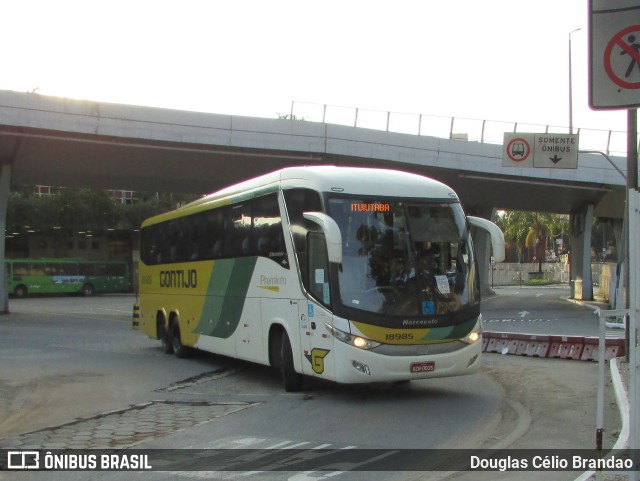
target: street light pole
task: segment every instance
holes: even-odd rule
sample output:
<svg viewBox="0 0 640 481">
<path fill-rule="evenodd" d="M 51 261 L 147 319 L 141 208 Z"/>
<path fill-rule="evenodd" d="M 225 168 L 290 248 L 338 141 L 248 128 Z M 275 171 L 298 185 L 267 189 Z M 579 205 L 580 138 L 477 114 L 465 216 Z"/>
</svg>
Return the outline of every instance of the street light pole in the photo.
<svg viewBox="0 0 640 481">
<path fill-rule="evenodd" d="M 573 105 L 572 82 L 572 50 L 571 35 L 578 31 L 582 28 L 577 28 L 568 33 L 569 51 L 569 133 L 573 135 Z"/>
</svg>

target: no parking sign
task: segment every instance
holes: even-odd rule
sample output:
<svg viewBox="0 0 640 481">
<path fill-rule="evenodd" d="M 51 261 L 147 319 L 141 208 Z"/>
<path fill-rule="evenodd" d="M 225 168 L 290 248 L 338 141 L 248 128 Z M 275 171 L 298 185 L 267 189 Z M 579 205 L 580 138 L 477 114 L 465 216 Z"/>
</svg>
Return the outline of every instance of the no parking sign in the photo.
<svg viewBox="0 0 640 481">
<path fill-rule="evenodd" d="M 590 96 L 589 101 L 592 109 L 606 109 L 629 108 L 640 106 L 640 6 L 637 1 L 623 0 L 615 3 L 615 8 L 608 0 L 590 0 L 590 70 Z"/>
</svg>

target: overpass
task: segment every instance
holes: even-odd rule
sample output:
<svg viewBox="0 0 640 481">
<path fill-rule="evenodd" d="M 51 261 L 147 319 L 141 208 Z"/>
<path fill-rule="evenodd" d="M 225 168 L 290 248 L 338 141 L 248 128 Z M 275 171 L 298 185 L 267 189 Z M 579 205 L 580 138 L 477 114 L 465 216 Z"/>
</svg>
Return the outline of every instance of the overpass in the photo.
<svg viewBox="0 0 640 481">
<path fill-rule="evenodd" d="M 0 90 L 0 232 L 4 233 L 6 205 L 10 184 L 42 184 L 74 187 L 89 186 L 98 188 L 191 193 L 207 193 L 229 184 L 286 166 L 321 164 L 386 167 L 415 172 L 435 178 L 451 186 L 458 193 L 467 213 L 488 217 L 494 209 L 534 210 L 572 215 L 572 278 L 584 281 L 585 291 L 575 292 L 576 298 L 592 298 L 590 270 L 590 226 L 593 217 L 622 219 L 624 210 L 626 160 L 617 156 L 607 161 L 602 155 L 581 153 L 576 170 L 502 167 L 502 145 L 496 145 L 311 122 L 244 117 L 84 101 Z M 0 245 L 4 257 L 4 236 Z"/>
</svg>

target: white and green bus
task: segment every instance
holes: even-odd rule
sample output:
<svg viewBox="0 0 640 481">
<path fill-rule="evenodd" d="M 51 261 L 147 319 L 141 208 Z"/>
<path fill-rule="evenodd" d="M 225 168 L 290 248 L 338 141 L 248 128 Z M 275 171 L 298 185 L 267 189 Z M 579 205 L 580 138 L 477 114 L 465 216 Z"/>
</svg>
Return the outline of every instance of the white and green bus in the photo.
<svg viewBox="0 0 640 481">
<path fill-rule="evenodd" d="M 505 241 L 498 227 L 487 220 L 465 216 L 456 193 L 446 185 L 426 177 L 393 170 L 318 166 L 286 168 L 221 190 L 178 209 L 146 220 L 141 229 L 139 296 L 135 321 L 147 336 L 161 340 L 165 351 L 183 358 L 193 348 L 280 368 L 286 391 L 296 391 L 302 388 L 303 376 L 313 376 L 343 383 L 407 380 L 468 374 L 477 368 L 481 351 L 481 327 L 479 275 L 468 225 L 473 224 L 490 231 L 495 258 L 502 261 Z"/>
</svg>

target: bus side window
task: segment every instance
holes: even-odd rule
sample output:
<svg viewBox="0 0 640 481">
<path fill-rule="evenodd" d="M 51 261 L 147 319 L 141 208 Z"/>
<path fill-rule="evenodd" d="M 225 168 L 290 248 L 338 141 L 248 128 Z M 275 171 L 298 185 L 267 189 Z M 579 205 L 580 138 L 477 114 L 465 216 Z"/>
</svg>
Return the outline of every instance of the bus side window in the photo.
<svg viewBox="0 0 640 481">
<path fill-rule="evenodd" d="M 21 262 L 17 262 L 13 264 L 13 275 L 23 277 L 21 276 L 26 276 L 30 275 L 30 264 Z"/>
<path fill-rule="evenodd" d="M 246 203 L 233 205 L 230 209 L 226 209 L 225 228 L 225 238 L 223 246 L 223 257 L 239 257 L 253 255 L 250 244 L 251 224 L 251 214 L 250 210 L 251 203 Z"/>
<path fill-rule="evenodd" d="M 45 265 L 42 263 L 34 263 L 30 265 L 30 270 L 29 275 L 34 276 L 44 276 L 45 274 Z"/>
<path fill-rule="evenodd" d="M 85 263 L 81 262 L 78 266 L 78 274 L 81 276 L 95 276 L 96 274 L 96 268 L 94 264 L 92 263 Z"/>
<path fill-rule="evenodd" d="M 216 210 L 207 211 L 204 215 L 204 226 L 202 230 L 201 250 L 204 259 L 217 259 L 222 257 L 223 249 L 224 223 L 224 215 L 225 209 L 214 209 Z"/>
<path fill-rule="evenodd" d="M 307 290 L 309 291 L 308 278 L 307 239 L 307 234 L 311 231 L 318 231 L 319 227 L 314 223 L 302 217 L 304 212 L 319 212 L 323 211 L 320 195 L 317 192 L 310 189 L 290 189 L 283 192 L 287 209 L 295 252 L 303 281 Z"/>
<path fill-rule="evenodd" d="M 188 219 L 187 224 L 189 229 L 188 236 L 189 245 L 188 248 L 188 260 L 194 261 L 201 259 L 201 227 L 202 215 L 194 215 L 187 218 Z"/>
<path fill-rule="evenodd" d="M 161 225 L 157 224 L 146 227 L 141 230 L 140 239 L 140 254 L 143 262 L 148 265 L 152 265 L 160 263 L 163 261 Z"/>
<path fill-rule="evenodd" d="M 273 193 L 253 200 L 253 216 L 252 243 L 253 249 L 256 255 L 268 258 L 276 262 L 285 268 L 289 268 L 286 252 L 282 224 L 278 202 L 277 194 Z"/>
<path fill-rule="evenodd" d="M 170 262 L 183 262 L 188 260 L 188 255 L 187 253 L 188 245 L 187 217 L 170 222 L 169 226 L 170 228 Z"/>
</svg>

